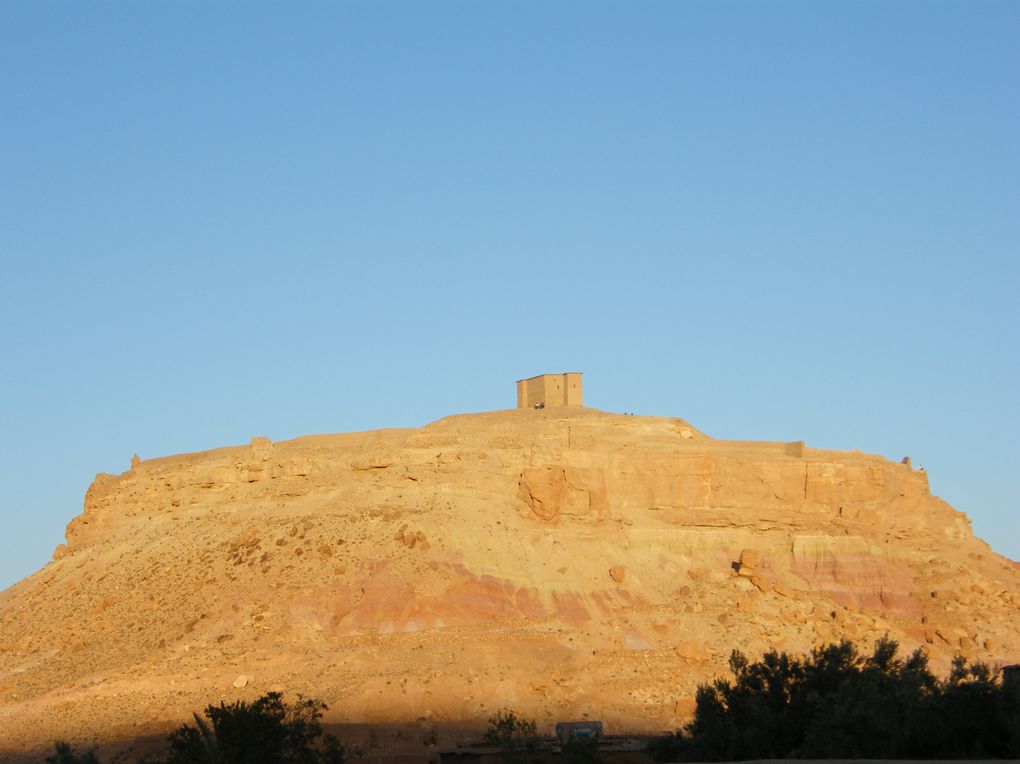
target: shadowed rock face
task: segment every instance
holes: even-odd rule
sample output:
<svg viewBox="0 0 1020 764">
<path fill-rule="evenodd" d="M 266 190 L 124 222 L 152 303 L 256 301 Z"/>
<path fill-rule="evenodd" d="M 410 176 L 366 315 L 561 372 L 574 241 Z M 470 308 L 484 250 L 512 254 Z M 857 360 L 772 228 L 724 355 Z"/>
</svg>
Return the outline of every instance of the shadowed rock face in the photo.
<svg viewBox="0 0 1020 764">
<path fill-rule="evenodd" d="M 259 437 L 246 446 L 137 462 L 126 474 L 97 476 L 52 563 L 0 596 L 0 751 L 65 738 L 81 740 L 143 734 L 171 727 L 212 700 L 256 697 L 274 688 L 324 699 L 335 719 L 354 723 L 472 720 L 508 706 L 545 724 L 589 713 L 615 731 L 654 731 L 678 726 L 700 681 L 725 673 L 730 651 L 800 650 L 845 636 L 865 643 L 888 633 L 908 649 L 925 644 L 939 666 L 956 653 L 991 662 L 1015 662 L 1020 655 L 1016 626 L 1020 601 L 1020 570 L 972 536 L 966 517 L 929 493 L 925 473 L 873 455 L 816 450 L 793 444 L 717 441 L 678 419 L 636 417 L 565 408 L 453 416 L 419 429 L 308 437 L 276 444 Z"/>
</svg>

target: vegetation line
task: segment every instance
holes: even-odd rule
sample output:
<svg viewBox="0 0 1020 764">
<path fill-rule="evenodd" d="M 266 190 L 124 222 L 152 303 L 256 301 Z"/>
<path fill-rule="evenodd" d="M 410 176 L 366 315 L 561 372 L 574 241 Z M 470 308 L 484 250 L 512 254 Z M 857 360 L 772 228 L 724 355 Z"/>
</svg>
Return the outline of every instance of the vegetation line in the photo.
<svg viewBox="0 0 1020 764">
<path fill-rule="evenodd" d="M 653 741 L 646 754 L 658 761 L 736 761 L 760 759 L 962 759 L 1020 758 L 1020 666 L 1002 673 L 957 656 L 947 677 L 941 680 L 931 672 L 926 653 L 920 649 L 901 660 L 896 642 L 884 637 L 866 654 L 846 640 L 820 647 L 804 658 L 771 651 L 754 663 L 735 650 L 728 662 L 733 676 L 698 687 L 694 718 L 681 730 Z M 285 703 L 280 693 L 271 692 L 251 702 L 209 705 L 193 725 L 183 725 L 168 736 L 168 749 L 162 758 L 145 760 L 154 764 L 342 764 L 349 752 L 334 736 L 324 734 L 320 723 L 326 704 L 299 696 L 294 704 Z M 613 751 L 602 750 L 600 737 L 568 737 L 552 748 L 541 741 L 535 722 L 506 709 L 491 716 L 485 740 L 507 764 L 556 761 L 568 764 L 613 761 Z M 47 764 L 100 764 L 94 752 L 78 753 L 61 741 Z"/>
</svg>

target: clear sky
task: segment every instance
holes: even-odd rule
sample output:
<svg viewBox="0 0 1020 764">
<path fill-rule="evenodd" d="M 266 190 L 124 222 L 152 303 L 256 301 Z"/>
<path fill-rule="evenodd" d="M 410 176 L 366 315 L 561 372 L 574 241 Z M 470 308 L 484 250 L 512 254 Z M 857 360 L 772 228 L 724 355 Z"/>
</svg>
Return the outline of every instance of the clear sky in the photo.
<svg viewBox="0 0 1020 764">
<path fill-rule="evenodd" d="M 715 437 L 807 441 L 810 446 L 862 450 L 926 466 L 934 492 L 971 516 L 976 531 L 999 552 L 1020 559 L 1020 404 L 1020 3 L 981 1 L 568 2 L 534 1 L 209 2 L 4 0 L 0 5 L 0 589 L 45 565 L 95 473 L 126 471 L 132 453 L 147 457 L 305 434 L 424 424 L 447 414 L 513 407 L 516 379 L 543 372 L 582 370 L 587 404 L 607 410 L 679 416 Z"/>
</svg>

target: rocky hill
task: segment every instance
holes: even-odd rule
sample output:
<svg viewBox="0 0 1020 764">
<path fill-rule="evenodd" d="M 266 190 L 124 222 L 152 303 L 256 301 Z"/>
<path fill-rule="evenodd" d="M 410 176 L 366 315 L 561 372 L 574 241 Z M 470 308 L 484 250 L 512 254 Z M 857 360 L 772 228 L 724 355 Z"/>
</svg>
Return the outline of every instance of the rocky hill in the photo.
<svg viewBox="0 0 1020 764">
<path fill-rule="evenodd" d="M 956 653 L 997 664 L 1020 660 L 1020 570 L 972 535 L 967 518 L 930 493 L 925 472 L 875 456 L 783 444 L 714 440 L 680 419 L 615 415 L 579 407 L 452 416 L 419 429 L 305 437 L 279 444 L 257 437 L 247 446 L 141 461 L 119 476 L 98 474 L 52 563 L 0 595 L 0 753 L 45 746 L 55 738 L 107 741 L 166 731 L 212 700 L 256 697 L 271 689 L 321 698 L 337 721 L 431 724 L 482 721 L 497 708 L 510 707 L 545 724 L 588 716 L 602 719 L 610 732 L 674 729 L 690 713 L 697 683 L 724 673 L 734 647 L 755 656 L 772 647 L 795 652 L 845 636 L 866 644 L 888 633 L 909 650 L 923 644 L 942 667 Z"/>
</svg>

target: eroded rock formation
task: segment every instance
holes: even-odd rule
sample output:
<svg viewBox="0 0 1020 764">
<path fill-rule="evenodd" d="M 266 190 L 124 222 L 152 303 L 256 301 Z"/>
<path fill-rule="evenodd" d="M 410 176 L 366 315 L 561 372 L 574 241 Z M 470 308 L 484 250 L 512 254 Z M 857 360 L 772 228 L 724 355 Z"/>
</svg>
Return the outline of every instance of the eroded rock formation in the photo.
<svg viewBox="0 0 1020 764">
<path fill-rule="evenodd" d="M 98 475 L 50 565 L 0 595 L 0 747 L 44 745 L 54 738 L 107 739 L 164 730 L 214 699 L 258 696 L 272 688 L 322 698 L 336 719 L 364 722 L 478 720 L 507 705 L 546 724 L 592 713 L 614 731 L 674 729 L 690 711 L 697 682 L 725 673 L 729 651 L 801 650 L 845 636 L 865 643 L 887 633 L 910 649 L 924 645 L 943 666 L 955 652 L 997 664 L 1019 659 L 1020 570 L 973 536 L 966 517 L 929 493 L 925 472 L 875 456 L 813 449 L 800 444 L 731 442 L 712 439 L 682 420 L 612 415 L 589 409 L 549 409 L 452 416 L 419 429 L 307 437 L 279 444 L 257 437 L 247 446 L 141 461 L 119 476 Z"/>
</svg>

